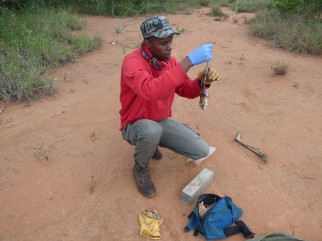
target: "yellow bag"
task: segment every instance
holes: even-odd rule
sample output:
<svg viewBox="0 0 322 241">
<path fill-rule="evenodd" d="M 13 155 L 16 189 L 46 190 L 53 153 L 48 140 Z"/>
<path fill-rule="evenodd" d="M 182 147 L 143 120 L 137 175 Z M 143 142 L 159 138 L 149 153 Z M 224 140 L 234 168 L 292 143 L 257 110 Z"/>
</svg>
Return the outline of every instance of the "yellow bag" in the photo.
<svg viewBox="0 0 322 241">
<path fill-rule="evenodd" d="M 142 236 L 151 239 L 159 239 L 161 236 L 159 229 L 159 228 L 163 222 L 163 218 L 160 217 L 155 209 L 151 210 L 149 209 L 145 209 L 145 210 L 139 213 L 139 221 L 141 225 L 140 234 Z"/>
</svg>

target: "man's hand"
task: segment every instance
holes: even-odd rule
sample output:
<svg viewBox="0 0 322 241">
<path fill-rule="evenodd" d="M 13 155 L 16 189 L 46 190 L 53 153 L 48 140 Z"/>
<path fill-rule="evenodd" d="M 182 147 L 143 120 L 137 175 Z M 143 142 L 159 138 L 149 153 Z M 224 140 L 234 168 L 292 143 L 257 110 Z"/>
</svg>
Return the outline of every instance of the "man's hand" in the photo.
<svg viewBox="0 0 322 241">
<path fill-rule="evenodd" d="M 213 82 L 219 80 L 219 73 L 214 68 L 210 67 L 209 66 L 207 76 L 204 84 L 208 85 Z M 198 77 L 202 82 L 204 81 L 206 68 L 203 68 L 205 69 L 199 71 L 198 76 Z"/>
<path fill-rule="evenodd" d="M 187 56 L 193 65 L 197 65 L 208 61 L 212 59 L 212 53 L 213 45 L 211 44 L 205 44 L 194 50 Z"/>
</svg>

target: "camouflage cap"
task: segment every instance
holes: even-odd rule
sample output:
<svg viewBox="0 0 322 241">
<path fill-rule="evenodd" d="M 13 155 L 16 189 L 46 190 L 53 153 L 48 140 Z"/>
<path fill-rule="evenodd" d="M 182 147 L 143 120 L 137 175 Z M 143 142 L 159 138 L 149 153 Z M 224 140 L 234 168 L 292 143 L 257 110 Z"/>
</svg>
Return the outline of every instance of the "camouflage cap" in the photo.
<svg viewBox="0 0 322 241">
<path fill-rule="evenodd" d="M 172 35 L 179 35 L 180 33 L 176 31 L 172 28 L 168 19 L 164 16 L 155 16 L 148 19 L 147 19 L 142 23 L 140 27 L 143 37 L 143 38 L 147 38 L 151 36 L 153 36 L 159 38 L 166 38 Z"/>
</svg>

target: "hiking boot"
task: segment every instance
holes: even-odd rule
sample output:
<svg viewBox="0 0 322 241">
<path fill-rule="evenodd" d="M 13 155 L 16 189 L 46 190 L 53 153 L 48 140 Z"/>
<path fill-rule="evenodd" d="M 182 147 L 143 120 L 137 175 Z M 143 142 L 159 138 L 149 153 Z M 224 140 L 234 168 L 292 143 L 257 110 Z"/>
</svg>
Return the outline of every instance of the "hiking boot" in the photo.
<svg viewBox="0 0 322 241">
<path fill-rule="evenodd" d="M 159 160 L 161 160 L 163 156 L 163 155 L 159 149 L 157 148 L 154 153 L 152 157 L 152 159 Z"/>
<path fill-rule="evenodd" d="M 138 191 L 143 195 L 149 198 L 152 198 L 156 196 L 156 191 L 153 183 L 151 179 L 149 169 L 150 169 L 149 164 L 143 165 L 145 166 L 140 166 L 137 164 L 135 164 L 133 168 L 133 174 L 137 184 Z"/>
</svg>

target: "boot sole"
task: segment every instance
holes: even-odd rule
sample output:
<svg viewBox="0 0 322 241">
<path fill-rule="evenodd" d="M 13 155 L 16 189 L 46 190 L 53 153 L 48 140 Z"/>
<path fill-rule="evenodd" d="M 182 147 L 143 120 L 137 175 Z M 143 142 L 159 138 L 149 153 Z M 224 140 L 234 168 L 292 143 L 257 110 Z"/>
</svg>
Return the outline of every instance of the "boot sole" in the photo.
<svg viewBox="0 0 322 241">
<path fill-rule="evenodd" d="M 150 199 L 154 198 L 156 195 L 156 193 L 154 193 L 150 195 L 144 194 L 144 193 L 139 191 L 142 195 Z"/>
</svg>

